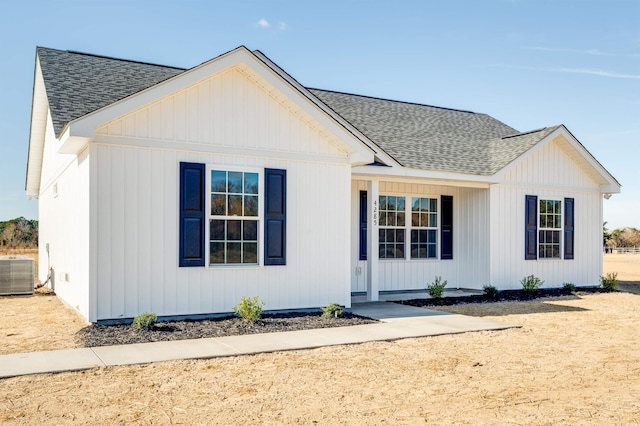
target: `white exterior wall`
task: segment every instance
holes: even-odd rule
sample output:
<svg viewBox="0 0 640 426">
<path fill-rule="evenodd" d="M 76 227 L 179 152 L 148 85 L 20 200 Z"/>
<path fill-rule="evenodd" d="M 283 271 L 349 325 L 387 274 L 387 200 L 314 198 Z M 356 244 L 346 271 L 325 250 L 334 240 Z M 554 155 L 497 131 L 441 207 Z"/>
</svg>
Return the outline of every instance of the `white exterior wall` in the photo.
<svg viewBox="0 0 640 426">
<path fill-rule="evenodd" d="M 349 278 L 349 200 L 350 166 L 345 153 L 329 142 L 327 137 L 247 78 L 239 71 L 231 70 L 210 78 L 100 128 L 91 149 L 95 167 L 95 225 L 96 293 L 97 319 L 129 318 L 147 310 L 164 316 L 230 312 L 243 296 L 259 296 L 269 310 L 323 306 L 330 303 L 350 305 Z M 287 170 L 287 253 L 285 266 L 235 267 L 178 267 L 179 195 L 179 165 L 181 161 L 204 163 L 221 167 L 279 168 Z"/>
<path fill-rule="evenodd" d="M 567 281 L 579 285 L 598 285 L 602 270 L 602 196 L 599 192 L 598 185 L 574 163 L 564 151 L 554 142 L 550 142 L 511 171 L 505 175 L 504 183 L 492 186 L 490 191 L 491 219 L 491 252 L 490 275 L 491 284 L 501 289 L 521 289 L 520 279 L 532 274 L 545 281 L 544 287 L 558 287 Z M 574 198 L 575 219 L 574 238 L 575 255 L 573 260 L 525 260 L 524 249 L 525 195 L 536 195 L 539 199 L 555 199 Z"/>
<path fill-rule="evenodd" d="M 47 279 L 49 265 L 53 268 L 54 274 L 52 285 L 57 295 L 86 318 L 89 317 L 89 206 L 89 157 L 87 149 L 78 156 L 63 155 L 56 152 L 58 143 L 49 116 L 47 123 L 43 157 L 41 186 L 39 197 L 39 266 L 38 277 L 42 283 Z M 49 244 L 49 256 L 46 248 Z"/>
<path fill-rule="evenodd" d="M 452 260 L 429 259 L 405 259 L 379 259 L 379 291 L 389 291 L 423 289 L 438 276 L 448 281 L 448 287 L 473 288 L 481 289 L 489 280 L 488 254 L 489 239 L 488 230 L 488 207 L 489 193 L 488 189 L 465 188 L 417 183 L 387 182 L 380 181 L 380 195 L 405 195 L 409 205 L 411 196 L 426 196 L 438 199 L 439 207 L 441 195 L 453 195 L 453 248 L 454 252 Z M 354 179 L 351 190 L 351 292 L 365 292 L 367 280 L 366 261 L 359 260 L 359 192 L 367 190 L 367 181 Z M 440 244 L 440 232 L 438 232 L 438 244 Z"/>
</svg>

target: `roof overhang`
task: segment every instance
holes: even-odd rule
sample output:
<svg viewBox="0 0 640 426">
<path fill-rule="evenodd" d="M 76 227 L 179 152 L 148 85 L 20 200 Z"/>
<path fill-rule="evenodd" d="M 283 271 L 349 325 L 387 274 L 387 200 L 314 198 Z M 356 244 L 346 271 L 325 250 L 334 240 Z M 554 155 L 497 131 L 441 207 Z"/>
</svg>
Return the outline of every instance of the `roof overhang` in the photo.
<svg viewBox="0 0 640 426">
<path fill-rule="evenodd" d="M 492 176 L 488 176 L 439 171 L 424 170 L 401 167 L 393 167 L 383 166 L 367 165 L 352 167 L 352 174 L 353 178 L 367 180 L 404 181 L 409 181 L 413 182 L 420 181 L 427 183 L 461 187 L 478 188 L 488 188 L 489 186 L 499 182 Z"/>
<path fill-rule="evenodd" d="M 30 199 L 39 197 L 40 184 L 47 119 L 49 115 L 48 101 L 39 59 L 36 53 L 34 73 L 34 83 L 32 97 L 32 105 L 27 166 L 25 185 L 26 195 Z"/>
<path fill-rule="evenodd" d="M 590 177 L 599 185 L 600 192 L 604 194 L 610 194 L 619 193 L 621 188 L 620 184 L 595 158 L 573 135 L 564 125 L 560 125 L 557 129 L 548 135 L 530 149 L 521 155 L 493 176 L 498 181 L 502 181 L 505 175 L 548 144 L 553 142 L 558 144 L 563 151 Z"/>
<path fill-rule="evenodd" d="M 236 67 L 255 79 L 259 79 L 274 96 L 282 96 L 284 102 L 289 101 L 289 106 L 310 117 L 317 122 L 328 132 L 328 139 L 339 146 L 348 155 L 350 164 L 365 164 L 373 162 L 378 151 L 368 139 L 354 131 L 348 125 L 314 97 L 314 96 L 262 55 L 255 54 L 242 45 L 233 50 L 142 91 L 72 121 L 67 124 L 63 130 L 59 152 L 69 154 L 78 154 L 95 136 L 98 127 L 121 116 L 129 113 L 146 105 L 225 70 Z"/>
</svg>

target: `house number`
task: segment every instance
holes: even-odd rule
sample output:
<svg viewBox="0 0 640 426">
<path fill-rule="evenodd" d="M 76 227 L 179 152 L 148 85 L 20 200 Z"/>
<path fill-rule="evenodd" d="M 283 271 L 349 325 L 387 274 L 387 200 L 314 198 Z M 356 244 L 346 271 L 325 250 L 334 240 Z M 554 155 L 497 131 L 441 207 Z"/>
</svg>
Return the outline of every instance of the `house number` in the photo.
<svg viewBox="0 0 640 426">
<path fill-rule="evenodd" d="M 378 226 L 378 200 L 373 200 L 372 214 L 373 218 L 373 224 L 374 226 Z"/>
</svg>

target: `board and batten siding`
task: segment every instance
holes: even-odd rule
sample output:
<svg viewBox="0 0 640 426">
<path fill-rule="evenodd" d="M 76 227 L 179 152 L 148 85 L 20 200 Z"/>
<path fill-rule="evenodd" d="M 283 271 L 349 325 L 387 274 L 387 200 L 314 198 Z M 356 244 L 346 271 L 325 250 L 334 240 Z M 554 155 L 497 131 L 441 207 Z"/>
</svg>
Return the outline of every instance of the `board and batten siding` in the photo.
<svg viewBox="0 0 640 426">
<path fill-rule="evenodd" d="M 166 316 L 231 312 L 242 297 L 259 296 L 269 310 L 314 307 L 335 303 L 350 306 L 349 273 L 349 196 L 350 168 L 345 153 L 329 141 L 326 135 L 248 79 L 242 72 L 232 70 L 212 77 L 100 127 L 90 149 L 95 159 L 95 188 L 96 241 L 97 319 L 130 318 L 147 311 Z M 179 162 L 204 163 L 218 168 L 285 169 L 287 174 L 287 202 L 286 265 L 252 267 L 178 267 Z"/>
<path fill-rule="evenodd" d="M 409 205 L 411 196 L 419 196 L 437 198 L 439 207 L 441 195 L 453 195 L 453 243 L 454 251 L 452 260 L 428 259 L 388 260 L 383 258 L 379 262 L 379 291 L 423 290 L 437 275 L 448 281 L 448 287 L 474 288 L 480 289 L 489 279 L 488 254 L 489 236 L 487 232 L 489 189 L 466 188 L 418 183 L 392 182 L 380 181 L 380 195 L 405 195 Z M 351 191 L 351 292 L 365 292 L 367 280 L 367 261 L 359 259 L 359 192 L 367 190 L 367 182 L 363 180 L 353 180 Z M 437 238 L 440 244 L 440 232 Z"/>
<path fill-rule="evenodd" d="M 60 154 L 56 152 L 57 142 L 49 115 L 46 128 L 43 156 L 41 185 L 38 199 L 39 219 L 39 254 L 38 279 L 44 283 L 49 273 L 49 266 L 53 267 L 53 277 L 49 284 L 67 304 L 80 312 L 85 318 L 89 318 L 89 287 L 90 219 L 89 210 L 90 164 L 89 151 L 85 150 L 77 156 Z M 45 249 L 49 245 L 49 254 Z"/>
<path fill-rule="evenodd" d="M 567 282 L 580 286 L 598 285 L 602 270 L 602 196 L 599 191 L 599 186 L 580 168 L 571 159 L 557 143 L 550 142 L 505 175 L 504 182 L 491 187 L 490 192 L 491 218 L 491 264 L 490 268 L 491 284 L 501 289 L 521 289 L 520 279 L 532 274 L 545 281 L 543 287 L 558 287 Z M 552 259 L 525 260 L 524 248 L 525 195 L 534 195 L 541 199 L 555 199 L 574 198 L 575 218 L 574 238 L 575 242 L 575 256 L 573 260 Z"/>
</svg>

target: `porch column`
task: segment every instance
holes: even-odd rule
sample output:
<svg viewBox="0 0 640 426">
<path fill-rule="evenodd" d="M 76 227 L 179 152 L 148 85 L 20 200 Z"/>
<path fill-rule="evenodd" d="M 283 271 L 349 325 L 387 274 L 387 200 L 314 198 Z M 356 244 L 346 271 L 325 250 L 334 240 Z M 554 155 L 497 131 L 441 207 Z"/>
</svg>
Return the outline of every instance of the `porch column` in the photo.
<svg viewBox="0 0 640 426">
<path fill-rule="evenodd" d="M 379 182 L 376 180 L 370 180 L 367 184 L 367 198 L 368 202 L 367 215 L 367 301 L 379 301 L 379 295 L 378 272 L 379 260 L 378 251 L 379 235 L 378 230 L 379 226 L 378 221 L 379 199 Z"/>
</svg>

